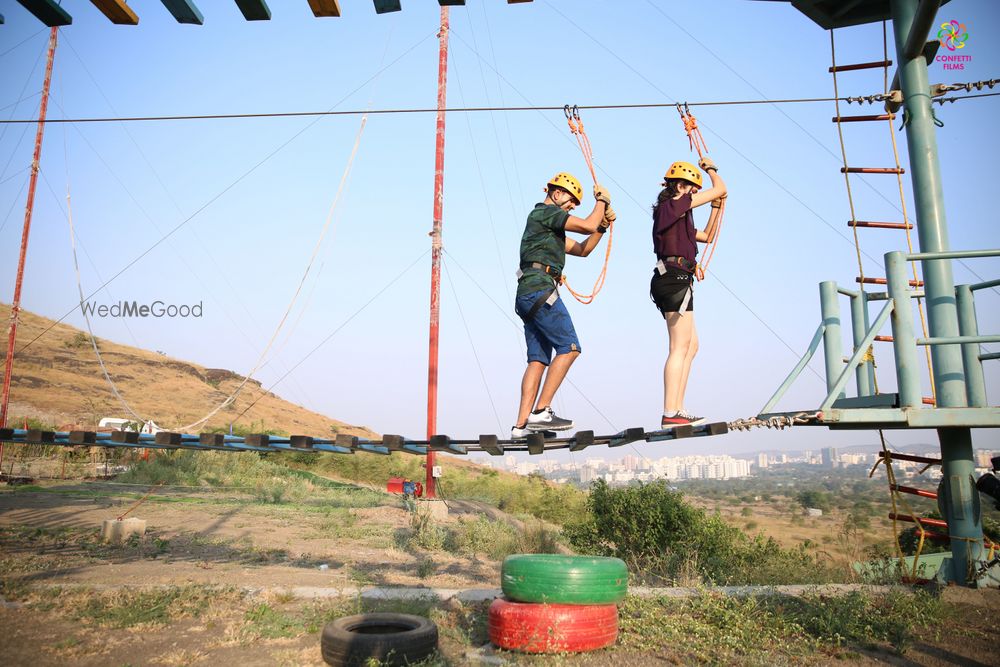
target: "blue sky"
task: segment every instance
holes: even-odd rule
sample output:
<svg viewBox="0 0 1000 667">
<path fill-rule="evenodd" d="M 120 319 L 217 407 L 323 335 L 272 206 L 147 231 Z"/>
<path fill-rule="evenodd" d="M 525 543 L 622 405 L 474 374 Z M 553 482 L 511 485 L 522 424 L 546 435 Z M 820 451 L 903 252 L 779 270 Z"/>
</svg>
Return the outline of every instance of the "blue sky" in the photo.
<svg viewBox="0 0 1000 667">
<path fill-rule="evenodd" d="M 317 241 L 358 133 L 360 116 L 51 125 L 46 133 L 23 300 L 24 307 L 49 317 L 62 317 L 77 301 L 66 213 L 68 182 L 85 290 L 89 294 L 185 219 L 187 223 L 93 298 L 102 304 L 123 300 L 205 303 L 200 320 L 93 320 L 96 335 L 210 366 L 249 372 L 284 313 Z M 50 109 L 53 118 L 377 109 L 434 107 L 436 100 L 438 4 L 409 1 L 400 13 L 377 16 L 370 2 L 344 0 L 342 19 L 315 19 L 304 2 L 273 3 L 270 22 L 247 23 L 231 2 L 202 3 L 205 26 L 178 25 L 158 3 L 137 3 L 139 27 L 113 26 L 88 3 L 68 3 L 75 24 L 61 30 Z M 831 97 L 830 35 L 784 3 L 728 1 L 706 4 L 542 0 L 520 5 L 474 1 L 451 12 L 448 106 L 546 106 Z M 806 104 L 692 107 L 731 191 L 725 225 L 709 278 L 696 288 L 701 345 L 688 392 L 688 409 L 718 421 L 755 415 L 797 360 L 819 323 L 818 282 L 833 279 L 851 288 L 858 273 L 832 102 Z M 273 390 L 281 396 L 344 421 L 420 438 L 424 434 L 434 139 L 434 114 L 370 115 L 330 231 L 271 359 L 256 376 L 268 387 L 299 363 Z M 511 304 L 522 220 L 553 173 L 568 170 L 591 183 L 561 111 L 450 113 L 447 119 L 439 430 L 460 438 L 507 430 L 515 419 L 524 342 Z M 555 404 L 556 411 L 600 432 L 656 423 L 661 403 L 666 328 L 647 295 L 652 262 L 649 207 L 670 161 L 693 158 L 674 108 L 583 111 L 600 175 L 619 214 L 606 287 L 592 306 L 568 301 L 584 350 Z M 1000 247 L 1000 226 L 990 200 L 997 174 L 996 97 L 934 107 L 944 126 L 938 133 L 952 249 Z M 37 113 L 48 31 L 15 2 L 0 0 L 0 117 L 33 118 Z M 34 126 L 0 126 L 0 300 L 11 301 Z M 956 18 L 969 27 L 964 71 L 930 67 L 933 84 L 995 79 L 1000 69 L 1000 11 L 992 1 L 955 1 L 942 8 L 937 23 Z M 780 434 L 766 431 L 670 445 L 669 453 L 727 453 L 873 443 L 876 434 L 804 429 Z M 852 179 L 858 219 L 899 220 L 899 195 L 894 175 Z M 846 126 L 847 156 L 853 166 L 892 166 L 889 130 L 881 123 Z M 863 62 L 882 58 L 881 24 L 836 32 L 838 62 Z M 882 275 L 882 253 L 905 246 L 898 231 L 861 231 L 865 275 Z M 825 394 L 819 357 L 780 407 L 811 409 Z M 842 96 L 882 92 L 881 69 L 840 75 Z M 570 258 L 566 271 L 575 289 L 588 288 L 599 273 L 603 251 L 585 260 Z M 981 332 L 997 332 L 1000 321 L 997 292 L 983 291 L 977 299 Z M 1000 261 L 976 260 L 954 266 L 957 283 L 998 276 Z M 876 349 L 882 388 L 894 387 L 891 350 Z M 933 432 L 889 434 L 895 444 L 934 441 Z M 988 390 L 996 403 L 1000 366 L 987 365 Z M 995 446 L 996 431 L 978 431 L 973 438 L 978 447 Z M 639 453 L 657 458 L 668 453 L 664 446 L 642 445 Z M 415 265 L 356 316 L 358 310 L 415 261 Z M 877 106 L 851 106 L 841 113 L 877 113 Z M 908 174 L 904 179 L 908 210 L 913 213 Z M 82 327 L 78 311 L 65 320 Z M 905 161 L 904 133 L 896 134 Z"/>
</svg>

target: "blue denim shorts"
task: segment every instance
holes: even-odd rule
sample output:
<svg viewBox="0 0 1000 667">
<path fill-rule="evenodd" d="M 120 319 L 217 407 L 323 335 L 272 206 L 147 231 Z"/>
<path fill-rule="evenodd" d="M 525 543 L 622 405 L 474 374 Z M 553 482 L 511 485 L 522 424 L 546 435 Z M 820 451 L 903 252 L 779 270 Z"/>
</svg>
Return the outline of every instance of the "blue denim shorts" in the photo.
<svg viewBox="0 0 1000 667">
<path fill-rule="evenodd" d="M 524 329 L 528 363 L 535 361 L 548 365 L 552 358 L 553 350 L 557 355 L 582 351 L 571 318 L 560 297 L 551 305 L 543 303 L 530 321 L 524 324 Z M 536 301 L 541 297 L 548 294 L 548 290 L 541 290 L 516 297 L 515 312 L 522 317 L 529 312 Z"/>
</svg>

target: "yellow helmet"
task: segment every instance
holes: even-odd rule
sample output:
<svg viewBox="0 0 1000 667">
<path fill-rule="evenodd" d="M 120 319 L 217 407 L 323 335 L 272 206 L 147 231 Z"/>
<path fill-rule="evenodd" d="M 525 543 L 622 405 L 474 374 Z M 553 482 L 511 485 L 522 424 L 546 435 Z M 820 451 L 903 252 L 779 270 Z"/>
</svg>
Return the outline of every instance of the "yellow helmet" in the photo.
<svg viewBox="0 0 1000 667">
<path fill-rule="evenodd" d="M 576 200 L 578 205 L 582 200 L 583 190 L 579 180 L 569 173 L 561 172 L 548 181 L 547 185 L 559 187 L 569 192 Z"/>
<path fill-rule="evenodd" d="M 672 164 L 667 171 L 664 177 L 666 179 L 682 179 L 690 182 L 701 189 L 703 182 L 701 171 L 695 166 L 687 162 L 677 161 Z"/>
</svg>

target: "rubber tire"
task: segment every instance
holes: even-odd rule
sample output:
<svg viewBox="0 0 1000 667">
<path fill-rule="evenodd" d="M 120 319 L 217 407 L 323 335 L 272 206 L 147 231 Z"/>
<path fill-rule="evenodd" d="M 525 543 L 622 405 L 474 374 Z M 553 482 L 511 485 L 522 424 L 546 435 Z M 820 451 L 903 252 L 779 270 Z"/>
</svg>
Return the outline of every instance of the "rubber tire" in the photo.
<svg viewBox="0 0 1000 667">
<path fill-rule="evenodd" d="M 323 660 L 329 665 L 337 667 L 363 667 L 371 657 L 378 659 L 383 666 L 400 666 L 415 663 L 425 659 L 436 652 L 438 641 L 438 628 L 431 620 L 419 616 L 396 613 L 367 613 L 339 618 L 326 624 L 321 634 L 321 648 Z"/>
<path fill-rule="evenodd" d="M 509 600 L 523 602 L 582 605 L 615 603 L 623 600 L 627 592 L 628 571 L 624 561 L 616 558 L 546 554 L 521 554 L 508 556 L 503 562 L 501 570 L 501 585 L 503 593 Z"/>
<path fill-rule="evenodd" d="M 498 598 L 491 604 L 488 614 L 488 630 L 490 641 L 499 648 L 528 653 L 544 653 L 581 652 L 597 650 L 615 644 L 618 634 L 618 613 L 616 605 L 571 605 L 524 603 Z"/>
</svg>

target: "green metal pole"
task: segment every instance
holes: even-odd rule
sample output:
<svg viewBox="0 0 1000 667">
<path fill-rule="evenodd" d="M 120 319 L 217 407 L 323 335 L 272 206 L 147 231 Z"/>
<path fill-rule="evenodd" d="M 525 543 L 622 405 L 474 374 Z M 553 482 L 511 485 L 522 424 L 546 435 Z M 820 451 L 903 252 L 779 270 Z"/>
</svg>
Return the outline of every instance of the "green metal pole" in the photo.
<svg viewBox="0 0 1000 667">
<path fill-rule="evenodd" d="M 920 372 L 915 341 L 913 311 L 908 283 L 906 255 L 900 251 L 893 251 L 884 256 L 889 295 L 894 305 L 891 320 L 899 402 L 901 407 L 919 408 L 922 404 Z"/>
<path fill-rule="evenodd" d="M 921 252 L 943 252 L 948 250 L 948 235 L 926 60 L 921 52 L 907 54 L 906 44 L 923 44 L 933 23 L 932 0 L 924 0 L 918 15 L 918 0 L 891 0 L 891 9 L 901 87 L 906 111 L 906 131 L 919 241 Z M 974 485 L 974 464 L 970 429 L 966 428 L 939 429 L 943 475 L 941 503 L 952 539 L 951 572 L 941 572 L 947 579 L 962 584 L 970 584 L 969 567 L 981 559 L 983 538 L 978 506 L 978 494 Z M 954 282 L 950 260 L 923 260 L 922 265 L 931 337 L 953 337 L 959 334 Z M 967 407 L 966 388 L 961 346 L 955 345 L 932 346 L 932 362 L 938 407 Z"/>
<path fill-rule="evenodd" d="M 856 295 L 851 295 L 851 317 L 853 340 L 855 350 L 867 334 L 866 301 L 865 293 L 861 291 Z M 859 364 L 856 370 L 857 392 L 858 397 L 874 395 L 873 387 L 871 362 L 866 360 Z"/>
<path fill-rule="evenodd" d="M 949 248 L 943 192 L 928 78 L 927 63 L 922 53 L 908 60 L 903 52 L 912 28 L 925 30 L 930 24 L 913 25 L 918 4 L 917 0 L 892 0 L 891 4 L 901 84 L 907 118 L 906 129 L 912 184 L 915 202 L 917 226 L 921 252 L 946 252 Z M 951 260 L 923 260 L 922 265 L 931 337 L 950 337 L 959 335 Z M 940 407 L 966 407 L 966 401 L 961 352 L 957 346 L 937 346 L 932 351 L 937 403 Z"/>
<path fill-rule="evenodd" d="M 968 397 L 970 407 L 988 407 L 983 367 L 980 358 L 980 345 L 976 343 L 966 343 L 962 345 L 962 350 Z M 959 321 L 959 329 L 962 336 L 978 336 L 978 326 L 974 302 L 974 297 L 970 285 L 958 285 L 956 289 L 957 305 Z"/>
<path fill-rule="evenodd" d="M 824 281 L 819 284 L 822 322 L 825 327 L 824 340 L 824 349 L 827 391 L 832 391 L 843 369 L 843 358 L 841 332 L 841 325 L 837 284 L 833 281 Z M 845 393 L 841 392 L 838 398 L 843 398 Z"/>
</svg>

